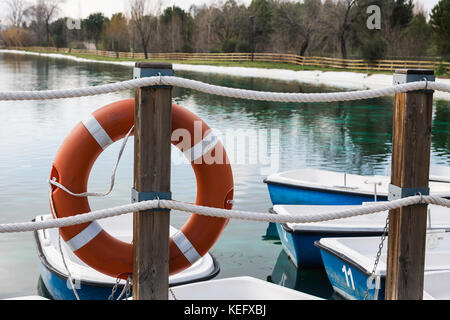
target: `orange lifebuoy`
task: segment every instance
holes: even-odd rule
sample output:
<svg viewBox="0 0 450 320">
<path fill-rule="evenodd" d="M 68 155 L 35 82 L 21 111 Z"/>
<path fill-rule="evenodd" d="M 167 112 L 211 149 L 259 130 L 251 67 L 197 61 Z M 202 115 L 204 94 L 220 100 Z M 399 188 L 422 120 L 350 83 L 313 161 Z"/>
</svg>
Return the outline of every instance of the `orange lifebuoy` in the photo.
<svg viewBox="0 0 450 320">
<path fill-rule="evenodd" d="M 113 103 L 95 111 L 90 120 L 78 124 L 64 141 L 55 158 L 50 177 L 74 193 L 82 193 L 86 192 L 90 172 L 98 156 L 111 144 L 123 138 L 134 124 L 134 98 Z M 211 207 L 231 209 L 234 189 L 232 171 L 225 151 L 220 141 L 215 139 L 206 123 L 189 111 L 177 105 L 172 105 L 172 130 L 185 129 L 194 137 L 195 122 L 200 123 L 202 132 L 201 139 L 191 139 L 190 150 L 180 150 L 190 158 L 197 182 L 197 195 L 196 204 Z M 126 279 L 133 269 L 132 263 L 133 251 L 132 245 L 114 238 L 104 230 L 96 221 L 86 224 L 61 228 L 60 232 L 62 237 L 80 259 L 92 268 L 107 275 Z M 207 253 L 217 240 L 229 220 L 192 214 L 186 223 L 177 234 L 170 239 L 170 275 L 175 274 L 185 269 Z M 86 213 L 91 211 L 87 197 L 80 198 L 72 196 L 60 188 L 53 187 L 52 196 L 54 211 L 52 216 L 60 218 Z M 198 161 L 198 156 L 202 157 L 209 154 L 211 158 L 222 160 L 209 164 L 204 161 Z M 171 141 L 175 145 L 181 141 Z"/>
</svg>

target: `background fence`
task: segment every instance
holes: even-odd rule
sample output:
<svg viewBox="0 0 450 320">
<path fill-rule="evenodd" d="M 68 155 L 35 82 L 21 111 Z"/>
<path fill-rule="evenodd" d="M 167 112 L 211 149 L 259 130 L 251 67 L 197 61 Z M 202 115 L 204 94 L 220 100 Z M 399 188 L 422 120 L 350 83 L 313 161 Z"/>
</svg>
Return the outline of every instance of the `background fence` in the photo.
<svg viewBox="0 0 450 320">
<path fill-rule="evenodd" d="M 436 61 L 428 60 L 424 61 L 408 60 L 381 60 L 370 62 L 360 59 L 348 59 L 317 57 L 307 57 L 290 54 L 260 53 L 250 54 L 252 53 L 148 53 L 149 60 L 193 61 L 211 61 L 234 62 L 247 62 L 251 61 L 260 62 L 268 62 L 285 63 L 302 66 L 312 66 L 316 67 L 349 70 L 395 71 L 397 69 L 431 69 L 435 70 L 439 68 L 441 72 L 450 73 L 450 62 Z M 144 53 L 119 52 L 95 50 L 59 48 L 51 47 L 11 47 L 8 49 L 24 50 L 28 50 L 40 52 L 52 52 L 82 54 L 113 58 L 140 59 L 145 59 Z"/>
</svg>

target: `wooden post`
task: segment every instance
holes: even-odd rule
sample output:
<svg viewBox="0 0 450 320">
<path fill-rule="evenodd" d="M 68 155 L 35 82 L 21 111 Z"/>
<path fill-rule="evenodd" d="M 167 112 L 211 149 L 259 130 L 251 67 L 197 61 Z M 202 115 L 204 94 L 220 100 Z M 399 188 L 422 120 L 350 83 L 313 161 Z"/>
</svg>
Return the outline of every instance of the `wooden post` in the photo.
<svg viewBox="0 0 450 320">
<path fill-rule="evenodd" d="M 391 186 L 389 199 L 396 199 L 414 195 L 419 192 L 423 195 L 428 195 L 431 140 L 433 91 L 426 90 L 396 94 L 395 101 L 394 117 Z M 389 229 L 386 280 L 386 300 L 423 300 L 424 263 L 425 257 L 427 218 L 427 205 L 417 205 L 389 211 L 390 225 Z M 434 81 L 434 70 L 397 70 L 393 80 L 395 84 L 418 81 L 422 81 L 425 77 L 429 81 Z"/>
<path fill-rule="evenodd" d="M 135 116 L 134 191 L 134 201 L 161 199 L 170 199 L 171 151 L 172 103 L 172 87 L 157 86 L 137 89 L 135 93 Z M 162 210 L 156 210 L 152 212 L 134 212 L 133 235 L 133 296 L 135 300 L 168 300 L 169 259 L 169 239 L 170 217 L 169 212 Z M 136 63 L 135 78 L 161 75 L 173 75 L 172 64 Z"/>
</svg>

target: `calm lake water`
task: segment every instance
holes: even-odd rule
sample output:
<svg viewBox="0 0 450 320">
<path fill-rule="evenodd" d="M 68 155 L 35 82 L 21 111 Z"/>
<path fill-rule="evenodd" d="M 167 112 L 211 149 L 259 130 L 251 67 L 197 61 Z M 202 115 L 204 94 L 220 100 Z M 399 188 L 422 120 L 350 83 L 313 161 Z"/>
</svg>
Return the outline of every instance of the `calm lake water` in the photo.
<svg viewBox="0 0 450 320">
<path fill-rule="evenodd" d="M 306 167 L 320 168 L 359 174 L 383 174 L 390 161 L 391 151 L 393 97 L 362 101 L 339 103 L 303 104 L 258 102 L 212 96 L 185 89 L 173 88 L 174 101 L 197 114 L 214 129 L 223 132 L 243 129 L 269 136 L 267 147 L 272 166 L 265 161 L 243 163 L 238 161 L 233 165 L 235 184 L 235 209 L 267 212 L 271 205 L 264 179 L 268 173 Z M 114 94 L 84 98 L 37 102 L 1 102 L 0 149 L 0 223 L 31 221 L 36 215 L 48 214 L 47 182 L 53 160 L 61 143 L 79 121 L 85 119 L 99 107 L 118 100 L 133 97 L 133 92 L 127 91 Z M 268 224 L 237 221 L 231 221 L 212 251 L 221 264 L 220 278 L 247 275 L 266 280 L 281 279 L 286 286 L 326 298 L 336 298 L 323 270 L 319 269 L 296 269 L 282 250 L 279 241 L 263 238 Z M 68 60 L 0 53 L 0 90 L 39 90 L 84 87 L 132 79 L 132 68 L 108 64 L 90 63 L 79 63 Z M 39 274 L 38 259 L 32 233 L 0 235 L 0 298 L 37 294 Z M 323 92 L 337 89 L 311 86 L 299 83 L 188 72 L 175 72 L 179 76 L 225 86 L 258 90 L 293 92 Z M 450 102 L 435 101 L 431 162 L 435 164 L 450 164 Z M 129 203 L 133 168 L 132 140 L 125 149 L 113 194 L 105 199 L 90 199 L 92 210 Z M 196 185 L 194 175 L 189 165 L 173 163 L 172 168 L 173 199 L 195 202 Z M 121 143 L 116 143 L 102 154 L 95 165 L 89 183 L 89 191 L 107 191 L 109 184 L 109 177 Z M 228 154 L 238 155 L 249 150 L 248 156 L 260 151 L 237 139 L 234 143 L 225 144 Z M 171 217 L 172 225 L 179 228 L 186 220 L 187 214 L 173 213 Z"/>
</svg>

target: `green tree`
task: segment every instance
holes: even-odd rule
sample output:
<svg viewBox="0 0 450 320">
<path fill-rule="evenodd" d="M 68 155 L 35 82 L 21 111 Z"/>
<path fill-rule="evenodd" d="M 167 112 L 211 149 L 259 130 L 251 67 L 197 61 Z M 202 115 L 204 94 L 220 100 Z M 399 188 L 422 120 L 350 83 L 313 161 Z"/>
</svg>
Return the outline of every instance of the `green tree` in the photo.
<svg viewBox="0 0 450 320">
<path fill-rule="evenodd" d="M 387 46 L 385 41 L 381 38 L 379 33 L 375 33 L 372 38 L 368 39 L 362 45 L 361 49 L 362 55 L 364 59 L 370 62 L 375 62 L 376 60 L 380 60 L 384 58 L 386 53 L 386 48 Z"/>
<path fill-rule="evenodd" d="M 414 50 L 414 44 L 410 44 L 414 37 L 411 33 L 417 31 L 417 27 L 423 26 L 419 16 L 413 21 L 413 5 L 411 1 L 399 0 L 378 0 L 362 1 L 360 0 L 357 5 L 362 8 L 362 14 L 358 16 L 352 26 L 352 31 L 351 38 L 354 48 L 369 61 L 371 56 L 378 56 L 378 59 L 386 55 L 399 56 L 409 56 L 414 55 L 418 50 Z M 381 29 L 372 29 L 367 28 L 367 22 L 368 14 L 365 12 L 368 5 L 373 5 L 381 7 Z M 372 51 L 379 47 L 381 51 L 377 54 Z M 419 35 L 422 35 L 426 30 L 420 30 Z M 416 48 L 423 47 L 420 43 Z M 384 42 L 384 47 L 381 46 Z M 409 48 L 413 49 L 410 52 Z M 371 43 L 372 39 L 374 43 Z"/>
<path fill-rule="evenodd" d="M 86 36 L 89 40 L 93 40 L 97 46 L 100 40 L 101 35 L 108 20 L 103 14 L 104 13 L 97 12 L 99 13 L 94 13 L 88 16 L 88 18 L 84 19 L 82 23 Z"/>
<path fill-rule="evenodd" d="M 425 16 L 421 13 L 417 13 L 413 18 L 408 25 L 402 32 L 401 43 L 402 52 L 401 53 L 402 56 L 412 56 L 417 57 L 425 55 L 430 46 L 430 38 L 432 30 L 430 26 L 427 22 Z"/>
<path fill-rule="evenodd" d="M 191 42 L 193 27 L 193 20 L 190 14 L 186 13 L 182 8 L 175 6 L 167 7 L 160 18 L 161 23 L 166 33 L 170 35 L 166 41 L 166 45 L 168 50 L 172 52 L 183 51 L 189 50 L 189 43 Z"/>
<path fill-rule="evenodd" d="M 239 42 L 233 39 L 227 39 L 223 42 L 222 47 L 222 52 L 228 53 L 232 53 L 236 52 L 237 47 L 238 43 Z"/>
<path fill-rule="evenodd" d="M 49 28 L 53 43 L 56 48 L 60 48 L 67 47 L 67 19 L 65 18 L 61 18 L 52 23 Z"/>
<path fill-rule="evenodd" d="M 252 15 L 255 16 L 255 44 L 260 46 L 262 50 L 267 46 L 270 34 L 273 30 L 273 17 L 275 9 L 275 3 L 271 0 L 252 0 L 252 1 L 249 7 L 249 10 Z"/>
<path fill-rule="evenodd" d="M 247 53 L 251 52 L 251 47 L 249 43 L 244 41 L 245 42 L 239 42 L 236 47 L 236 51 L 242 53 Z"/>
<path fill-rule="evenodd" d="M 444 56 L 450 56 L 450 0 L 440 0 L 438 4 L 433 8 L 430 17 L 430 22 L 433 32 L 433 42 L 437 50 L 437 53 Z"/>
<path fill-rule="evenodd" d="M 390 19 L 390 23 L 392 27 L 398 26 L 402 29 L 408 26 L 408 25 L 413 18 L 414 14 L 413 13 L 414 5 L 412 0 L 395 0 L 392 5 L 392 11 Z"/>
</svg>

